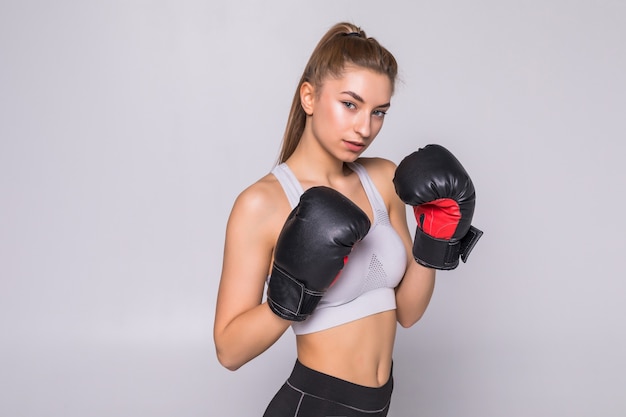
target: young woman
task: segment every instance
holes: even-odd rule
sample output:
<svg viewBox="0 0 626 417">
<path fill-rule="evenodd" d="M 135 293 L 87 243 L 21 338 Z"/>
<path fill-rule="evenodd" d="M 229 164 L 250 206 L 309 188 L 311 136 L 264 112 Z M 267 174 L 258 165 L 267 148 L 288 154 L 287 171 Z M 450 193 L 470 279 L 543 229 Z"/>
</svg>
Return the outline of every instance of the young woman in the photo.
<svg viewBox="0 0 626 417">
<path fill-rule="evenodd" d="M 297 359 L 293 372 L 268 406 L 265 416 L 387 416 L 393 384 L 392 359 L 397 323 L 407 328 L 417 322 L 427 307 L 434 289 L 435 269 L 417 263 L 412 253 L 413 245 L 406 221 L 406 206 L 396 194 L 394 184 L 395 164 L 382 158 L 359 158 L 379 133 L 390 105 L 397 73 L 396 61 L 391 53 L 358 27 L 348 23 L 338 23 L 326 33 L 315 48 L 305 69 L 294 97 L 278 165 L 274 170 L 243 191 L 235 201 L 227 226 L 223 267 L 216 309 L 214 337 L 218 359 L 228 369 L 235 370 L 266 350 L 291 326 L 297 337 Z"/>
</svg>

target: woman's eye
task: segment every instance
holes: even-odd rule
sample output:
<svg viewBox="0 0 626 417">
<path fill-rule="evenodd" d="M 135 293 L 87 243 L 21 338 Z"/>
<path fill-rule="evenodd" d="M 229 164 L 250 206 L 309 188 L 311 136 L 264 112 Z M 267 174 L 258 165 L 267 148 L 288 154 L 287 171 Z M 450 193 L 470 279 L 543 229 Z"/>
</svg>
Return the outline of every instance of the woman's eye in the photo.
<svg viewBox="0 0 626 417">
<path fill-rule="evenodd" d="M 343 102 L 344 106 L 348 108 L 349 109 L 355 109 L 356 107 L 353 103 L 349 102 L 345 101 L 347 102 Z"/>
<path fill-rule="evenodd" d="M 376 110 L 375 112 L 374 110 L 374 115 L 378 117 L 384 117 L 387 113 L 385 111 L 381 110 Z"/>
</svg>

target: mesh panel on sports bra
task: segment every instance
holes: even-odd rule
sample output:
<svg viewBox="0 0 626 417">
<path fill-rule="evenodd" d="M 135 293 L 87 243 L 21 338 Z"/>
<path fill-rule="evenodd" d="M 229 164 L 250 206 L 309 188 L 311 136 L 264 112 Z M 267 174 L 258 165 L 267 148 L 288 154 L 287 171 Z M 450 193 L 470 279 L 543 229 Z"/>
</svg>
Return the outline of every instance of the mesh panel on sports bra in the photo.
<svg viewBox="0 0 626 417">
<path fill-rule="evenodd" d="M 386 210 L 376 209 L 375 210 L 375 215 L 378 221 L 378 224 L 385 226 L 391 226 L 391 223 L 388 215 Z"/>
<path fill-rule="evenodd" d="M 365 293 L 374 289 L 388 286 L 387 277 L 383 264 L 377 258 L 376 254 L 372 254 L 367 274 L 363 282 L 361 293 Z"/>
</svg>

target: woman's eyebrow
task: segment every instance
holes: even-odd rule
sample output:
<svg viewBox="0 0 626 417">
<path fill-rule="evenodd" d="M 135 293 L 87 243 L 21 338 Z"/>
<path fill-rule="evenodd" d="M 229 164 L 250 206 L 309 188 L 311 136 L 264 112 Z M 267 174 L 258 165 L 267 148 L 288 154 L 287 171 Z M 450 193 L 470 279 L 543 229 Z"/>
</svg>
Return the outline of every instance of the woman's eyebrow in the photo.
<svg viewBox="0 0 626 417">
<path fill-rule="evenodd" d="M 349 91 L 343 91 L 340 93 L 349 95 L 357 101 L 361 103 L 364 103 L 365 101 L 360 95 L 352 91 L 347 90 Z M 391 104 L 389 102 L 378 106 L 375 107 L 377 108 L 389 108 Z"/>
</svg>

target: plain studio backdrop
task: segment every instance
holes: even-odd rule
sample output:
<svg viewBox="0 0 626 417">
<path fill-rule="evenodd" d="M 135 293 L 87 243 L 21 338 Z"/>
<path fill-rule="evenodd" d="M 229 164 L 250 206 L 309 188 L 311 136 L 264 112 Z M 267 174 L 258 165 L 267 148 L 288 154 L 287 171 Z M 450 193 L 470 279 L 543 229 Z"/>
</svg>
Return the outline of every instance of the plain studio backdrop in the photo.
<svg viewBox="0 0 626 417">
<path fill-rule="evenodd" d="M 462 161 L 478 188 L 474 224 L 486 232 L 467 262 L 454 271 L 440 273 L 430 307 L 417 326 L 399 330 L 394 354 L 396 383 L 390 416 L 458 417 L 621 416 L 626 414 L 626 302 L 624 222 L 626 86 L 626 7 L 623 1 L 338 1 L 44 1 L 4 0 L 0 5 L 0 410 L 2 417 L 62 417 L 258 416 L 287 376 L 295 359 L 294 335 L 289 331 L 269 350 L 234 373 L 217 363 L 211 334 L 227 218 L 237 193 L 273 168 L 297 79 L 320 36 L 333 24 L 344 19 L 360 25 L 397 55 L 401 79 L 383 130 L 365 156 L 383 156 L 396 162 L 426 143 L 443 143 Z M 407 210 L 411 229 L 416 223 Z"/>
</svg>

